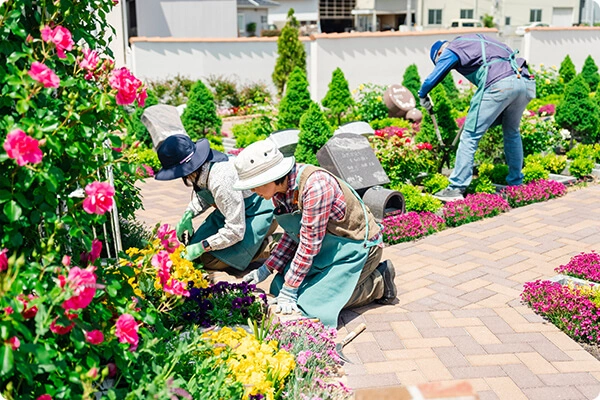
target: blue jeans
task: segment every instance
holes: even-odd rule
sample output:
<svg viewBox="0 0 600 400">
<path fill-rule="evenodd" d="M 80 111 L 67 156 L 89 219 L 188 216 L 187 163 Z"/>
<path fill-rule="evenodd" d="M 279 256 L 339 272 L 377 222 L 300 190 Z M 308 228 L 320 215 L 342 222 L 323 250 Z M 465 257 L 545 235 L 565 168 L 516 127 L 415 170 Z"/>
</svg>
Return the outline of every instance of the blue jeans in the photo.
<svg viewBox="0 0 600 400">
<path fill-rule="evenodd" d="M 522 181 L 523 149 L 519 128 L 522 115 L 529 101 L 535 97 L 535 80 L 524 77 L 518 78 L 514 75 L 496 82 L 484 91 L 479 109 L 479 114 L 474 132 L 465 130 L 462 132 L 456 156 L 455 167 L 450 177 L 450 189 L 465 190 L 472 180 L 474 156 L 481 138 L 490 127 L 498 124 L 502 124 L 505 157 L 509 168 L 509 173 L 506 179 L 508 185 L 520 185 Z M 473 107 L 470 108 L 469 115 L 473 111 Z"/>
</svg>

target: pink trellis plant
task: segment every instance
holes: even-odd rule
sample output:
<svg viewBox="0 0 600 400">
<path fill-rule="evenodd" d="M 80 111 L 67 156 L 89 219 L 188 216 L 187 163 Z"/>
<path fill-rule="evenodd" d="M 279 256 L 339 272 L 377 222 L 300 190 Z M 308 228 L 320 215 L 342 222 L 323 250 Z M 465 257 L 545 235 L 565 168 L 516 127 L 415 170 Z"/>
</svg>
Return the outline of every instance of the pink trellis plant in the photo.
<svg viewBox="0 0 600 400">
<path fill-rule="evenodd" d="M 89 48 L 84 48 L 82 51 L 83 55 L 78 61 L 79 67 L 89 72 L 85 76 L 85 80 L 92 80 L 94 77 L 93 71 L 96 69 L 100 61 L 99 53 L 96 51 Z"/>
<path fill-rule="evenodd" d="M 139 341 L 138 331 L 139 329 L 139 325 L 133 316 L 129 314 L 123 314 L 116 320 L 116 328 L 115 335 L 118 339 L 120 343 L 130 343 L 130 351 L 136 351 Z"/>
<path fill-rule="evenodd" d="M 142 107 L 144 106 L 147 95 L 146 89 L 140 80 L 135 77 L 126 67 L 123 67 L 118 69 L 113 70 L 109 79 L 110 86 L 117 91 L 116 100 L 118 105 L 128 105 L 137 100 L 137 104 Z"/>
<path fill-rule="evenodd" d="M 60 85 L 60 79 L 53 70 L 48 67 L 44 64 L 37 61 L 34 61 L 28 73 L 33 79 L 41 83 L 46 88 L 58 88 Z"/>
<path fill-rule="evenodd" d="M 19 166 L 23 166 L 29 163 L 34 164 L 42 163 L 43 154 L 39 147 L 39 142 L 20 129 L 15 129 L 8 134 L 3 146 L 9 158 L 15 159 Z"/>
<path fill-rule="evenodd" d="M 82 269 L 78 267 L 74 267 L 69 270 L 68 277 L 63 275 L 59 276 L 59 284 L 62 289 L 66 287 L 72 291 L 73 296 L 63 302 L 62 307 L 66 310 L 74 310 L 86 308 L 92 301 L 96 292 L 96 276 L 94 272 L 95 267 L 89 267 L 86 269 Z"/>
<path fill-rule="evenodd" d="M 103 331 L 97 330 L 91 330 L 93 331 L 85 332 L 85 337 L 87 342 L 91 344 L 96 345 L 101 344 L 104 340 L 104 336 L 102 332 Z"/>
<path fill-rule="evenodd" d="M 69 30 L 61 26 L 57 26 L 53 29 L 48 26 L 44 26 L 41 30 L 41 34 L 42 40 L 48 43 L 53 43 L 56 48 L 57 56 L 62 59 L 66 58 L 65 51 L 69 51 L 72 50 L 74 43 L 72 36 Z"/>
<path fill-rule="evenodd" d="M 114 202 L 113 198 L 115 194 L 115 190 L 109 182 L 100 182 L 96 181 L 91 183 L 86 186 L 85 191 L 88 197 L 85 198 L 83 202 L 83 207 L 86 212 L 90 214 L 95 214 L 102 215 L 111 210 Z"/>
</svg>

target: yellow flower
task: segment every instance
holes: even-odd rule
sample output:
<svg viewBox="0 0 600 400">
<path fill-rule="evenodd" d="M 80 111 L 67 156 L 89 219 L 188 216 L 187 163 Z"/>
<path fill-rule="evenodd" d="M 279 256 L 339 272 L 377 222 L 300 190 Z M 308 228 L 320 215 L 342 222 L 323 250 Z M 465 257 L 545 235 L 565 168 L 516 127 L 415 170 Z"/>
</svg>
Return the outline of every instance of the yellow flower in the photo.
<svg viewBox="0 0 600 400">
<path fill-rule="evenodd" d="M 542 64 L 541 62 L 539 65 L 540 68 L 543 68 L 544 66 L 543 62 Z"/>
<path fill-rule="evenodd" d="M 360 84 L 362 85 L 359 85 L 359 89 L 361 92 L 364 88 L 365 87 L 364 84 Z"/>
<path fill-rule="evenodd" d="M 545 83 L 548 84 L 550 84 L 550 80 L 549 79 L 545 79 Z"/>
<path fill-rule="evenodd" d="M 382 101 L 382 96 L 377 96 L 377 101 Z"/>
<path fill-rule="evenodd" d="M 557 69 L 556 65 L 552 65 L 551 68 L 551 69 L 556 70 L 557 70 Z"/>
</svg>

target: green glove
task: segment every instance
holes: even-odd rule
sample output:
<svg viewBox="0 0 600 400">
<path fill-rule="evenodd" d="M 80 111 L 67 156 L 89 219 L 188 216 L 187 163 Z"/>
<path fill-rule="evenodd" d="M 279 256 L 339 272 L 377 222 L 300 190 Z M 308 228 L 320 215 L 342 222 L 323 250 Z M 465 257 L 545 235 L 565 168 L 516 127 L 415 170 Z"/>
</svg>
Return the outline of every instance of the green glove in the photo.
<svg viewBox="0 0 600 400">
<path fill-rule="evenodd" d="M 202 255 L 205 251 L 205 250 L 201 243 L 195 243 L 197 244 L 193 244 L 186 247 L 186 251 L 183 257 L 184 258 L 190 261 L 192 261 L 196 259 Z"/>
<path fill-rule="evenodd" d="M 179 240 L 183 240 L 183 233 L 188 232 L 190 239 L 194 233 L 193 222 L 192 224 L 193 215 L 192 211 L 186 211 L 183 215 L 181 219 L 176 226 L 176 233 Z"/>
</svg>

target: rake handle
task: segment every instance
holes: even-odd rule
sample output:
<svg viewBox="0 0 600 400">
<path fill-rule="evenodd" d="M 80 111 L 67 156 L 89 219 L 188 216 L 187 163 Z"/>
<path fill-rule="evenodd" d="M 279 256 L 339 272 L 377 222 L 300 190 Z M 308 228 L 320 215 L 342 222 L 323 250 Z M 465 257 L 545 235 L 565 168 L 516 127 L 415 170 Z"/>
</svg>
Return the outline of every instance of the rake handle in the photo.
<svg viewBox="0 0 600 400">
<path fill-rule="evenodd" d="M 343 339 L 341 343 L 341 347 L 343 347 L 350 342 L 363 331 L 367 328 L 365 323 L 361 323 Z"/>
</svg>

